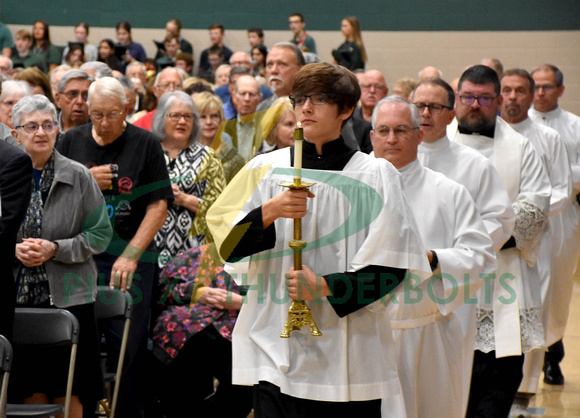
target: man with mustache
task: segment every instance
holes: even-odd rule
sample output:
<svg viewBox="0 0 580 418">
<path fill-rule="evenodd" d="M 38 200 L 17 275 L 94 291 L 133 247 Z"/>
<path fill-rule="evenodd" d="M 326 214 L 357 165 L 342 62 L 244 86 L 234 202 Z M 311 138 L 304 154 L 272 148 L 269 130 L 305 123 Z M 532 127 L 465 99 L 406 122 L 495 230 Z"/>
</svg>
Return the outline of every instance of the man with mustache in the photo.
<svg viewBox="0 0 580 418">
<path fill-rule="evenodd" d="M 301 50 L 294 44 L 287 42 L 282 42 L 275 45 L 268 54 L 266 62 L 266 77 L 268 82 L 268 86 L 274 94 L 262 102 L 258 107 L 257 111 L 267 110 L 278 97 L 289 96 L 292 91 L 292 85 L 295 75 L 305 64 L 304 57 Z"/>
<path fill-rule="evenodd" d="M 547 222 L 551 190 L 549 178 L 540 158 L 530 142 L 511 128 L 505 121 L 497 116 L 502 103 L 501 84 L 496 71 L 483 65 L 476 65 L 467 69 L 460 78 L 458 86 L 455 121 L 447 127 L 447 134 L 451 140 L 474 148 L 490 160 L 499 172 L 516 213 L 516 223 L 512 236 L 497 253 L 498 267 L 495 280 L 491 281 L 488 291 L 491 297 L 478 296 L 475 352 L 467 416 L 508 416 L 513 401 L 522 379 L 522 369 L 525 353 L 545 345 L 541 316 L 541 297 L 538 285 L 540 281 L 536 260 L 543 232 Z"/>
</svg>

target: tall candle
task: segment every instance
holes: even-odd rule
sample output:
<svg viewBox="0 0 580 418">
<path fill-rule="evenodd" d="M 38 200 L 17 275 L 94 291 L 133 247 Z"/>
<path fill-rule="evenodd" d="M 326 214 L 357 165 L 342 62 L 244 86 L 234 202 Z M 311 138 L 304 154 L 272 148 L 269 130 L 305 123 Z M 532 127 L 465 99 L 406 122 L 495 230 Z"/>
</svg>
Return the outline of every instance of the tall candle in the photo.
<svg viewBox="0 0 580 418">
<path fill-rule="evenodd" d="M 303 142 L 303 129 L 299 121 L 295 129 L 294 134 L 294 169 L 302 169 Z"/>
</svg>

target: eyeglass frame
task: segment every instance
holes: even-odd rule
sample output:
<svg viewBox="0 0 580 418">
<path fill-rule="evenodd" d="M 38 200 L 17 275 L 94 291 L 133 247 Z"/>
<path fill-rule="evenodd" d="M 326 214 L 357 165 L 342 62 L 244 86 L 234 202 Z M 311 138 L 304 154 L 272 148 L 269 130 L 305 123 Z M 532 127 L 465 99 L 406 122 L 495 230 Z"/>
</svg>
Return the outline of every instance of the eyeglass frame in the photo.
<svg viewBox="0 0 580 418">
<path fill-rule="evenodd" d="M 429 113 L 434 114 L 440 114 L 443 110 L 444 109 L 453 110 L 453 107 L 445 105 L 438 103 L 431 103 L 429 104 L 421 102 L 417 102 L 413 103 L 419 112 L 419 114 L 423 113 L 426 107 L 429 111 Z M 433 107 L 436 106 L 438 107 Z"/>
<path fill-rule="evenodd" d="M 310 95 L 298 94 L 293 94 L 289 96 L 289 98 L 294 108 L 305 105 L 309 98 L 311 103 L 313 106 L 328 104 L 334 101 L 332 99 L 329 95 L 322 93 L 315 93 Z M 296 104 L 296 97 L 300 98 L 304 98 L 304 103 L 300 104 Z M 319 97 L 314 100 L 313 102 L 313 97 Z M 321 103 L 320 100 L 324 100 Z"/>
<path fill-rule="evenodd" d="M 178 122 L 183 118 L 186 122 L 190 122 L 194 120 L 194 114 L 192 113 L 186 113 L 168 112 L 165 116 L 174 122 Z"/>
<path fill-rule="evenodd" d="M 481 96 L 463 95 L 459 95 L 460 102 L 464 105 L 467 106 L 471 106 L 477 101 L 478 105 L 481 107 L 488 107 L 492 104 L 493 100 L 497 99 L 499 96 L 492 97 L 486 96 Z M 466 99 L 470 98 L 474 100 L 469 103 L 465 103 L 464 99 Z M 489 103 L 484 104 L 479 100 L 483 100 L 482 99 L 486 101 L 489 100 Z"/>
<path fill-rule="evenodd" d="M 43 130 L 43 131 L 47 133 L 51 133 L 55 131 L 55 130 L 58 126 L 58 124 L 55 120 L 51 122 L 47 122 L 40 124 L 35 123 L 37 122 L 30 122 L 26 124 L 16 126 L 15 129 L 23 128 L 24 131 L 29 134 L 35 134 L 38 130 L 41 126 Z M 30 130 L 30 125 L 36 125 L 36 128 L 34 130 Z M 51 128 L 47 130 L 45 127 L 47 125 L 51 126 Z"/>
<path fill-rule="evenodd" d="M 398 139 L 408 134 L 409 132 L 419 130 L 421 127 L 409 127 L 405 125 L 399 125 L 393 129 L 385 125 L 382 125 L 373 130 L 378 136 L 384 138 L 388 138 L 393 131 L 394 137 Z M 381 133 L 382 128 L 387 128 L 388 132 L 385 134 Z"/>
<path fill-rule="evenodd" d="M 123 111 L 114 111 L 110 112 L 107 114 L 105 114 L 99 111 L 92 111 L 89 113 L 91 120 L 95 121 L 101 121 L 106 118 L 106 119 L 111 120 L 117 120 L 124 113 L 124 109 Z"/>
</svg>

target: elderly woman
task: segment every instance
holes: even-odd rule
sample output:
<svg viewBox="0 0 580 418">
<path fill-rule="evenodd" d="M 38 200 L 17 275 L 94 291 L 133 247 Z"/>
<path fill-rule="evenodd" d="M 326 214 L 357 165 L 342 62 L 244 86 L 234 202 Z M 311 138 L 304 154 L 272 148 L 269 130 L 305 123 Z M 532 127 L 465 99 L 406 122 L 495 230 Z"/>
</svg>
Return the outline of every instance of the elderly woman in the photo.
<svg viewBox="0 0 580 418">
<path fill-rule="evenodd" d="M 225 178 L 228 183 L 245 164 L 245 160 L 233 146 L 229 135 L 223 131 L 223 123 L 225 119 L 223 108 L 223 103 L 219 97 L 212 93 L 203 92 L 196 95 L 194 100 L 200 114 L 202 130 L 199 142 L 215 150 L 224 170 Z"/>
<path fill-rule="evenodd" d="M 2 83 L 2 92 L 0 95 L 0 121 L 12 129 L 12 110 L 14 105 L 22 98 L 31 94 L 30 86 L 26 81 L 9 80 Z"/>
<path fill-rule="evenodd" d="M 81 417 L 83 410 L 93 412 L 97 401 L 103 398 L 102 370 L 100 364 L 100 351 L 93 304 L 96 294 L 97 268 L 92 256 L 105 250 L 113 234 L 101 191 L 89 170 L 54 151 L 54 145 L 58 131 L 55 106 L 44 95 L 32 95 L 23 98 L 14 106 L 12 117 L 14 128 L 12 134 L 31 157 L 34 171 L 31 200 L 22 225 L 15 251 L 18 262 L 15 266 L 17 306 L 47 308 L 54 306 L 68 309 L 78 318 L 81 330 L 75 372 L 75 382 L 70 416 Z M 25 351 L 20 352 L 15 364 L 15 377 L 24 376 L 18 384 L 19 394 L 27 399 L 29 403 L 64 403 L 68 358 L 47 349 L 46 356 L 30 355 Z"/>
<path fill-rule="evenodd" d="M 202 245 L 204 241 L 211 242 L 205 221 L 205 214 L 226 185 L 223 169 L 219 160 L 212 149 L 198 142 L 201 131 L 200 119 L 195 105 L 190 96 L 183 92 L 175 91 L 166 93 L 162 96 L 152 122 L 152 131 L 160 138 L 175 198 L 169 207 L 166 221 L 155 237 L 155 243 L 160 254 L 159 261 L 160 266 L 165 265 L 169 259 L 184 250 Z"/>
<path fill-rule="evenodd" d="M 296 118 L 294 113 L 294 109 L 288 97 L 284 96 L 275 100 L 270 108 L 265 113 L 261 122 L 263 135 L 265 135 L 265 142 L 271 147 L 270 151 L 292 146 L 294 145 L 294 131 L 296 127 Z"/>
</svg>

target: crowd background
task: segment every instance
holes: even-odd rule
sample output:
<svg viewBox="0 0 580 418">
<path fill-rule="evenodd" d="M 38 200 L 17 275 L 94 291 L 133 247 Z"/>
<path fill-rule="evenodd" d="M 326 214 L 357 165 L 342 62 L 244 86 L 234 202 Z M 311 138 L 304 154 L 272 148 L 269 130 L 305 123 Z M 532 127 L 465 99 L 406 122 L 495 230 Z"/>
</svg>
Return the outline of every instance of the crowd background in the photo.
<svg viewBox="0 0 580 418">
<path fill-rule="evenodd" d="M 96 45 L 104 38 L 116 39 L 114 25 L 118 20 L 127 18 L 131 23 L 133 40 L 143 45 L 148 57 L 153 58 L 158 51 L 152 39 L 163 40 L 165 33 L 165 22 L 177 16 L 183 24 L 181 35 L 194 46 L 195 72 L 201 51 L 210 46 L 207 28 L 214 23 L 223 23 L 226 29 L 224 43 L 233 51 L 249 51 L 247 29 L 253 25 L 264 28 L 266 46 L 271 47 L 277 42 L 288 41 L 292 36 L 288 26 L 288 16 L 297 10 L 305 16 L 306 30 L 316 41 L 318 54 L 323 61 L 332 62 L 331 51 L 344 41 L 340 29 L 342 17 L 353 14 L 358 16 L 368 57 L 367 69 L 377 68 L 385 75 L 389 89 L 402 77 L 418 78 L 418 72 L 429 64 L 440 69 L 445 80 L 450 81 L 459 76 L 467 66 L 478 62 L 484 57 L 497 57 L 506 68 L 518 67 L 531 70 L 541 63 L 555 63 L 565 75 L 565 84 L 568 92 L 580 92 L 580 19 L 580 3 L 563 0 L 544 2 L 539 0 L 506 2 L 493 1 L 482 4 L 470 4 L 461 10 L 457 10 L 457 3 L 436 3 L 420 0 L 413 7 L 385 2 L 363 4 L 353 7 L 350 1 L 333 2 L 332 14 L 328 13 L 328 2 L 295 2 L 273 6 L 258 7 L 262 0 L 249 9 L 220 13 L 217 5 L 199 10 L 199 5 L 182 2 L 164 5 L 163 10 L 155 8 L 144 9 L 129 1 L 118 5 L 119 9 L 105 11 L 103 6 L 91 6 L 85 11 L 60 0 L 51 3 L 52 12 L 30 12 L 40 0 L 30 0 L 26 10 L 21 10 L 16 3 L 3 2 L 0 20 L 7 25 L 13 34 L 20 29 L 30 30 L 34 21 L 42 15 L 50 24 L 52 43 L 65 46 L 73 38 L 74 24 L 84 19 L 90 26 L 89 43 Z M 580 114 L 580 94 L 564 94 L 560 103 L 562 107 L 576 114 Z M 145 26 L 140 21 L 152 22 Z"/>
</svg>

